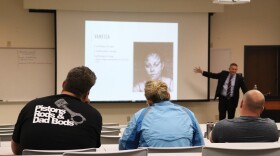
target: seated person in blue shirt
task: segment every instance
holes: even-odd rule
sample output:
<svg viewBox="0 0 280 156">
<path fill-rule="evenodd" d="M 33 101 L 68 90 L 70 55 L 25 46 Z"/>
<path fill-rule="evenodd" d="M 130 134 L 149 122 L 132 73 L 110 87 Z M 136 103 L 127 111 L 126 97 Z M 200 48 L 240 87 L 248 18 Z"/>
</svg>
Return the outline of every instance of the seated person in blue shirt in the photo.
<svg viewBox="0 0 280 156">
<path fill-rule="evenodd" d="M 147 100 L 148 107 L 142 109 L 135 114 L 129 123 L 122 136 L 119 141 L 119 149 L 122 150 L 131 149 L 135 149 L 139 147 L 177 147 L 196 146 L 200 146 L 204 145 L 204 140 L 201 132 L 200 127 L 193 113 L 188 109 L 179 105 L 170 102 L 170 94 L 167 85 L 163 82 L 159 80 L 153 80 L 151 81 L 147 81 L 145 85 L 145 96 Z"/>
</svg>

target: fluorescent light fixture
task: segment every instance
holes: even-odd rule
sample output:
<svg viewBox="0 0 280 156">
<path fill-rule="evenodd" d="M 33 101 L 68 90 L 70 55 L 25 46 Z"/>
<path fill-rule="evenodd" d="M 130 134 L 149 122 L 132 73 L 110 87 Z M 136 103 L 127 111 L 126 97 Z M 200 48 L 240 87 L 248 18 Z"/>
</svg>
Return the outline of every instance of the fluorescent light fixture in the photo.
<svg viewBox="0 0 280 156">
<path fill-rule="evenodd" d="M 248 3 L 251 1 L 249 0 L 213 0 L 213 3 L 220 4 L 243 4 Z"/>
</svg>

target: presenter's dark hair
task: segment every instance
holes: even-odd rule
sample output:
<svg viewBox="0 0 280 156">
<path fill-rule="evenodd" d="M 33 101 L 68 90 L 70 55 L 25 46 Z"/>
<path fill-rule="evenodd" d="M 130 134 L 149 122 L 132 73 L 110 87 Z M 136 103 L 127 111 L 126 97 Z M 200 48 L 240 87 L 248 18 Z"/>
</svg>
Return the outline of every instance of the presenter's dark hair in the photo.
<svg viewBox="0 0 280 156">
<path fill-rule="evenodd" d="M 230 67 L 233 66 L 237 66 L 235 67 L 239 66 L 235 63 L 231 63 L 230 66 Z"/>
<path fill-rule="evenodd" d="M 81 97 L 90 91 L 91 87 L 95 84 L 97 78 L 94 72 L 87 67 L 83 66 L 79 66 L 81 67 L 76 67 L 70 70 L 64 83 L 63 90 L 68 91 L 74 94 L 78 97 Z"/>
</svg>

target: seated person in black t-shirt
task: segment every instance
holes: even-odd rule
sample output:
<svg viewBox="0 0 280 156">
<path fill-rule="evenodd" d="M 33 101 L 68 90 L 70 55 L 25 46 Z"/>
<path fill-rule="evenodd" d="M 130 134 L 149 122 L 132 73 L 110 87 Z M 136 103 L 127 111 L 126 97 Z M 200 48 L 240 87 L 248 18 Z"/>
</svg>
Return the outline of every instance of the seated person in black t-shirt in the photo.
<svg viewBox="0 0 280 156">
<path fill-rule="evenodd" d="M 63 89 L 61 94 L 35 99 L 26 104 L 19 114 L 14 131 L 11 144 L 13 153 L 17 155 L 21 154 L 23 149 L 50 150 L 64 150 L 71 149 L 92 148 L 96 148 L 100 147 L 100 137 L 102 125 L 102 116 L 96 109 L 90 106 L 88 97 L 91 87 L 95 84 L 96 78 L 95 73 L 85 66 L 72 68 L 68 74 L 66 79 L 63 83 Z"/>
<path fill-rule="evenodd" d="M 244 94 L 243 100 L 241 101 L 240 108 L 240 117 L 233 119 L 226 119 L 222 120 L 215 124 L 213 131 L 209 135 L 210 141 L 215 143 L 232 142 L 275 142 L 279 140 L 279 136 L 276 123 L 272 120 L 268 118 L 261 118 L 260 115 L 264 108 L 265 99 L 263 94 L 257 90 L 250 90 Z"/>
</svg>

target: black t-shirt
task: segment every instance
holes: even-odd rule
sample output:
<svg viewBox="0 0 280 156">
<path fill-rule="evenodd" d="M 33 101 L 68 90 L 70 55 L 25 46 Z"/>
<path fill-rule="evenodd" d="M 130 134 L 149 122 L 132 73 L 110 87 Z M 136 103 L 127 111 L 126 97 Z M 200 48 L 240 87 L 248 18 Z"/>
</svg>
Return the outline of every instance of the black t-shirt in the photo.
<svg viewBox="0 0 280 156">
<path fill-rule="evenodd" d="M 82 102 L 79 99 L 72 96 L 64 95 L 55 95 L 42 98 L 36 99 L 30 102 L 22 109 L 20 113 L 14 130 L 13 137 L 14 142 L 20 144 L 24 149 L 53 150 L 76 149 L 86 148 L 90 148 L 94 147 L 97 148 L 101 145 L 100 141 L 100 137 L 102 125 L 102 117 L 100 113 L 94 108 L 89 105 Z"/>
</svg>

